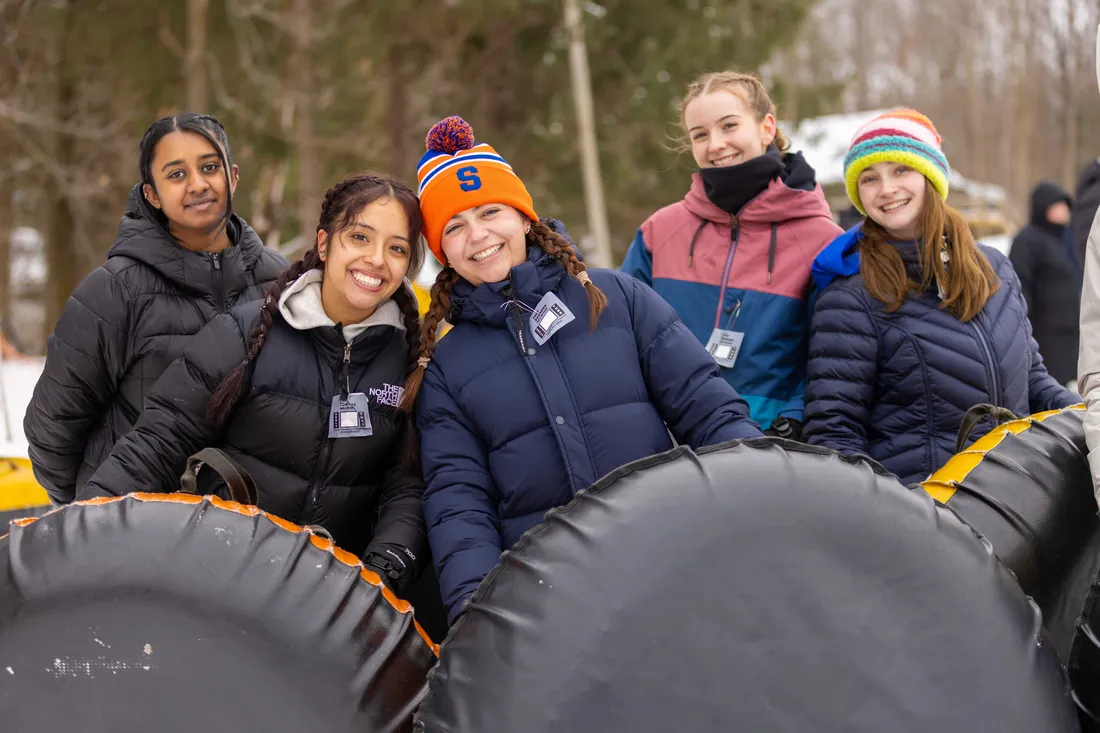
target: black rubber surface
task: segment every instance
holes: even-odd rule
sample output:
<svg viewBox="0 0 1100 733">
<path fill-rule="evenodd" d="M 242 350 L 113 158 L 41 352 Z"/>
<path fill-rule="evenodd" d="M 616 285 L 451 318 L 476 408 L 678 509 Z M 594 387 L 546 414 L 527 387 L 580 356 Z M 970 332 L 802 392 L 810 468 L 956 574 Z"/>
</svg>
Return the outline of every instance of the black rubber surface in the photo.
<svg viewBox="0 0 1100 733">
<path fill-rule="evenodd" d="M 248 516 L 213 504 L 148 501 L 133 496 L 105 504 L 69 506 L 22 527 L 13 524 L 10 536 L 0 540 L 0 717 L 6 730 L 111 733 L 162 731 L 394 731 L 410 729 L 412 713 L 424 694 L 434 652 L 415 627 L 410 612 L 401 612 L 353 567 L 311 541 L 311 535 L 282 528 L 265 515 Z"/>
<path fill-rule="evenodd" d="M 833 454 L 766 439 L 696 454 L 685 448 L 631 465 L 602 481 L 526 535 L 484 582 L 445 643 L 417 724 L 420 731 L 460 733 L 623 732 L 726 730 L 782 732 L 841 731 L 848 733 L 1078 731 L 1078 721 L 1064 672 L 1042 629 L 1039 613 L 986 543 L 950 512 L 865 463 L 848 463 Z"/>
</svg>

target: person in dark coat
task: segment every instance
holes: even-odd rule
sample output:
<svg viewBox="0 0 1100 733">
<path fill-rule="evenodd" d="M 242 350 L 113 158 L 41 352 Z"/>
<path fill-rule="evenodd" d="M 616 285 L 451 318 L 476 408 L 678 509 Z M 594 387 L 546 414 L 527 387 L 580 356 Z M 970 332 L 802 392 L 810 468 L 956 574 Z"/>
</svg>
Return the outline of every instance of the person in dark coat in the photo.
<svg viewBox="0 0 1100 733">
<path fill-rule="evenodd" d="M 149 389 L 203 325 L 237 304 L 259 299 L 288 262 L 276 252 L 265 247 L 253 229 L 232 210 L 232 196 L 239 178 L 223 127 L 210 116 L 186 114 L 159 120 L 150 127 L 141 141 L 140 168 L 142 182 L 133 188 L 114 243 L 105 262 L 79 284 L 67 302 L 48 342 L 46 364 L 29 404 L 24 423 L 34 474 L 56 504 L 70 502 L 138 417 Z"/>
<path fill-rule="evenodd" d="M 419 307 L 405 276 L 415 274 L 423 257 L 420 214 L 415 194 L 398 182 L 371 174 L 357 174 L 336 185 L 325 194 L 315 247 L 278 277 L 265 299 L 233 308 L 202 330 L 147 396 L 147 407 L 78 496 L 119 496 L 134 491 L 176 491 L 188 457 L 205 447 L 221 448 L 255 479 L 260 509 L 297 524 L 323 526 L 339 547 L 362 557 L 399 590 L 417 576 L 429 553 L 421 509 L 422 479 L 401 464 L 411 419 L 397 410 L 402 386 L 418 354 Z M 215 493 L 223 488 L 216 475 L 201 486 Z"/>
<path fill-rule="evenodd" d="M 672 448 L 672 438 L 694 447 L 763 435 L 737 393 L 720 375 L 715 361 L 655 291 L 628 275 L 613 270 L 587 270 L 559 223 L 538 218 L 527 189 L 500 155 L 486 144 L 475 144 L 470 126 L 453 116 L 432 127 L 418 173 L 427 244 L 444 267 L 436 281 L 422 331 L 421 359 L 405 390 L 405 406 L 415 404 L 425 478 L 424 514 L 443 596 L 452 622 L 502 553 L 543 518 L 547 510 L 564 505 L 599 478 L 629 462 Z M 454 327 L 437 342 L 435 329 L 445 317 Z"/>
<path fill-rule="evenodd" d="M 1008 259 L 992 248 L 977 245 L 963 217 L 946 203 L 950 170 L 932 121 L 912 110 L 895 110 L 868 123 L 855 134 L 844 164 L 848 196 L 869 218 L 844 234 L 817 257 L 813 270 L 817 294 L 809 351 L 806 434 L 810 444 L 870 456 L 907 483 L 922 481 L 952 457 L 964 414 L 976 404 L 992 404 L 1020 416 L 1075 404 L 1081 399 L 1048 374 L 1032 333 L 1020 284 Z M 994 424 L 988 417 L 971 432 L 972 441 L 982 437 Z"/>
<path fill-rule="evenodd" d="M 1058 381 L 1065 384 L 1076 378 L 1078 353 L 1080 301 L 1079 272 L 1065 243 L 1068 236 L 1067 226 L 1070 220 L 1072 200 L 1068 192 L 1053 182 L 1045 181 L 1037 185 L 1031 195 L 1029 224 L 1015 237 L 1009 254 L 1011 262 L 1019 279 L 1028 310 L 1028 317 L 1048 371 Z"/>
<path fill-rule="evenodd" d="M 1077 265 L 1083 270 L 1084 264 L 1087 260 L 1086 253 L 1088 237 L 1100 205 L 1100 158 L 1091 162 L 1083 172 L 1076 188 L 1070 226 L 1072 231 L 1073 242 Z"/>
</svg>

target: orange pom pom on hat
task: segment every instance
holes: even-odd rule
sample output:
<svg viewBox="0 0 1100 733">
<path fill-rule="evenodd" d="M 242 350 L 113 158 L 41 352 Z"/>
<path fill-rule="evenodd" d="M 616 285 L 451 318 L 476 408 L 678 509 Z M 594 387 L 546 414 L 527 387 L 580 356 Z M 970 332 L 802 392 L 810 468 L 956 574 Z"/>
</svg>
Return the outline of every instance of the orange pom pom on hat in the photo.
<svg viewBox="0 0 1100 733">
<path fill-rule="evenodd" d="M 419 162 L 417 171 L 420 205 L 425 222 L 424 233 L 429 248 L 444 266 L 447 260 L 441 246 L 441 235 L 446 224 L 455 214 L 470 208 L 490 203 L 499 203 L 512 206 L 534 221 L 538 220 L 531 197 L 523 183 L 504 159 L 487 143 L 476 144 L 472 127 L 459 116 L 450 116 L 435 124 L 428 133 L 426 140 L 427 151 Z"/>
</svg>

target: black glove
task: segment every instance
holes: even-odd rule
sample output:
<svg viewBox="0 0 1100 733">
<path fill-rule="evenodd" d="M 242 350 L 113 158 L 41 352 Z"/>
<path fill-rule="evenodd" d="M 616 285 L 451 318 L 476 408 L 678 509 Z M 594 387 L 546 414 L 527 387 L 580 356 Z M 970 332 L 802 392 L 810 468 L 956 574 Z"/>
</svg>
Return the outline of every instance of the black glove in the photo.
<svg viewBox="0 0 1100 733">
<path fill-rule="evenodd" d="M 410 579 L 411 572 L 411 566 L 402 553 L 389 550 L 385 550 L 381 553 L 375 552 L 367 552 L 363 558 L 364 565 L 376 572 L 390 590 L 400 597 Z"/>
<path fill-rule="evenodd" d="M 797 420 L 780 417 L 773 421 L 772 426 L 764 431 L 765 436 L 777 437 L 797 441 L 801 441 L 802 437 L 802 422 Z"/>
</svg>

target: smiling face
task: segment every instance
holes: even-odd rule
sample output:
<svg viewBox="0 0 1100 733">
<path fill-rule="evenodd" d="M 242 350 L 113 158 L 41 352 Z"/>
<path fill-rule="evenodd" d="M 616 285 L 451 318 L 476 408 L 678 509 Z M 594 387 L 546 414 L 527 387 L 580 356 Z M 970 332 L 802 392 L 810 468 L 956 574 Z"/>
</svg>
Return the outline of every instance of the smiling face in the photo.
<svg viewBox="0 0 1100 733">
<path fill-rule="evenodd" d="M 926 180 L 923 174 L 908 166 L 893 162 L 883 162 L 870 166 L 861 172 L 858 179 L 858 188 L 861 202 L 869 218 L 884 228 L 893 240 L 914 240 L 921 237 L 920 218 L 926 191 Z"/>
<path fill-rule="evenodd" d="M 503 281 L 509 276 L 510 269 L 523 263 L 526 259 L 526 233 L 530 226 L 531 221 L 517 210 L 504 204 L 491 203 L 465 210 L 455 215 L 445 224 L 441 239 L 441 245 L 448 262 L 459 275 L 475 286 Z"/>
<path fill-rule="evenodd" d="M 318 233 L 318 251 L 325 264 L 322 285 L 322 304 L 326 313 L 334 322 L 349 325 L 364 321 L 401 286 L 409 266 L 413 244 L 410 240 L 410 223 L 401 204 L 392 198 L 381 198 L 367 205 L 351 218 L 348 225 L 331 237 L 323 230 Z"/>
<path fill-rule="evenodd" d="M 232 166 L 227 177 L 218 150 L 206 139 L 200 135 L 189 131 L 174 131 L 164 136 L 157 144 L 151 167 L 152 185 L 146 184 L 143 188 L 144 194 L 151 205 L 161 210 L 167 218 L 169 231 L 184 243 L 207 236 L 219 229 L 224 220 L 231 193 L 235 190 L 239 174 L 237 166 Z"/>
<path fill-rule="evenodd" d="M 693 157 L 700 168 L 726 167 L 740 164 L 764 154 L 768 146 L 776 139 L 776 121 L 772 114 L 765 115 L 763 120 L 757 121 L 752 111 L 737 94 L 729 90 L 722 89 L 702 94 L 691 100 L 684 109 L 684 122 L 691 145 Z"/>
</svg>

